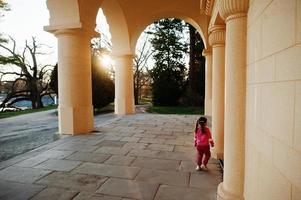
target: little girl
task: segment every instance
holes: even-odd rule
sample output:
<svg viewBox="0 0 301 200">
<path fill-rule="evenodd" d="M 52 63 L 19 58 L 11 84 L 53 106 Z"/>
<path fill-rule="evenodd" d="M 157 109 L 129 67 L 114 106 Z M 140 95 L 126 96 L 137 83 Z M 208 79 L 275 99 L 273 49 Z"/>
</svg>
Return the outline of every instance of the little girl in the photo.
<svg viewBox="0 0 301 200">
<path fill-rule="evenodd" d="M 210 150 L 210 145 L 212 148 L 214 145 L 214 143 L 212 139 L 211 133 L 208 127 L 207 126 L 207 118 L 203 117 L 201 117 L 197 120 L 194 133 L 194 144 L 197 150 L 197 165 L 196 170 L 202 170 L 200 169 L 208 170 L 207 165 L 209 159 L 211 155 Z"/>
</svg>

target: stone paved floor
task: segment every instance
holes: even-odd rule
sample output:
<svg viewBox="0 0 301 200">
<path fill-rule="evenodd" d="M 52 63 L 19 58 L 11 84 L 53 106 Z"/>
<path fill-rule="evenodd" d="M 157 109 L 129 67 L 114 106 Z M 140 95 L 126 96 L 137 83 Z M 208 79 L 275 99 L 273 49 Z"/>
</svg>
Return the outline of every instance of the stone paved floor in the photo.
<svg viewBox="0 0 301 200">
<path fill-rule="evenodd" d="M 193 137 L 192 130 L 197 116 L 169 115 L 138 114 L 119 118 L 97 128 L 99 130 L 91 135 L 67 137 L 6 161 L 0 163 L 0 199 L 72 199 L 79 200 L 83 199 L 104 200 L 132 200 L 136 199 L 151 200 L 211 200 L 215 198 L 218 183 L 221 181 L 222 174 L 217 161 L 212 158 L 209 163 L 209 171 L 194 171 L 195 152 L 193 146 Z"/>
</svg>

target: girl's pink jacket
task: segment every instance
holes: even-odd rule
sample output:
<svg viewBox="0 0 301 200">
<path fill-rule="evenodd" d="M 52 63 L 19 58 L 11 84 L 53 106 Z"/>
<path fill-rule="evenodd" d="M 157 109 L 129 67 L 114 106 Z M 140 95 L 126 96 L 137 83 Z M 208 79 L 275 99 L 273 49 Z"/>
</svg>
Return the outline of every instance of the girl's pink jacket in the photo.
<svg viewBox="0 0 301 200">
<path fill-rule="evenodd" d="M 205 133 L 202 133 L 201 127 L 196 130 L 198 131 L 194 133 L 194 142 L 195 146 L 208 146 L 210 144 L 211 147 L 215 146 L 214 145 L 214 143 L 212 139 L 211 133 L 208 127 L 205 128 Z"/>
</svg>

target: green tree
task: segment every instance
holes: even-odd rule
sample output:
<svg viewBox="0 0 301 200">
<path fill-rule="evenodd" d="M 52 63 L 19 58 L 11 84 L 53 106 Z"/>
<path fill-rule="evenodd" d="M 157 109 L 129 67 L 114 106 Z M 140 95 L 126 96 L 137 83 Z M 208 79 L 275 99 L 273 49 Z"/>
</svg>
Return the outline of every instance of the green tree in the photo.
<svg viewBox="0 0 301 200">
<path fill-rule="evenodd" d="M 202 55 L 202 52 L 204 48 L 204 45 L 200 35 L 196 29 L 192 26 L 189 23 L 189 34 L 190 38 L 189 51 L 189 69 L 186 89 L 185 94 L 182 101 L 183 104 L 189 106 L 203 106 L 204 104 L 205 88 L 205 59 Z"/>
<path fill-rule="evenodd" d="M 109 75 L 108 70 L 103 67 L 99 62 L 98 55 L 92 55 L 92 99 L 94 108 L 101 108 L 107 105 L 112 102 L 114 102 L 115 92 L 115 87 L 114 82 Z"/>
<path fill-rule="evenodd" d="M 188 44 L 183 40 L 184 36 L 184 31 L 187 27 L 184 22 L 178 19 L 168 18 L 155 22 L 149 34 L 152 36 L 150 41 L 154 50 L 153 57 L 155 61 L 155 65 L 151 72 L 151 76 L 153 81 L 152 87 L 153 97 L 153 104 L 159 106 L 173 105 L 177 105 L 180 98 L 183 92 L 184 87 L 185 83 L 185 73 L 186 71 L 184 57 L 187 52 L 187 48 Z"/>
<path fill-rule="evenodd" d="M 58 65 L 57 63 L 54 67 L 53 71 L 51 73 L 50 80 L 50 84 L 49 84 L 51 89 L 55 92 L 58 97 Z"/>
</svg>

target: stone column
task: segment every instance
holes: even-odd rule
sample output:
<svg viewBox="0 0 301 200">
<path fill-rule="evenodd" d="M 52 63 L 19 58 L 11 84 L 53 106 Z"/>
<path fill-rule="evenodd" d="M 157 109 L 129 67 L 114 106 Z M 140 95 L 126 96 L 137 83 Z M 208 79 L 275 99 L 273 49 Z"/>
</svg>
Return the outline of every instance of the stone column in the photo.
<svg viewBox="0 0 301 200">
<path fill-rule="evenodd" d="M 245 106 L 246 84 L 246 42 L 247 20 L 248 0 L 220 0 L 220 11 L 222 16 L 226 22 L 226 43 L 225 84 L 225 153 L 224 158 L 225 162 L 224 169 L 224 182 L 221 183 L 218 188 L 218 199 L 229 200 L 239 200 L 243 199 L 244 178 L 245 142 Z"/>
<path fill-rule="evenodd" d="M 212 130 L 213 138 L 215 143 L 215 147 L 213 151 L 213 155 L 215 158 L 222 159 L 224 150 L 224 87 L 225 59 L 225 26 L 221 25 L 216 25 L 209 30 L 210 34 L 209 37 L 209 42 L 212 47 L 212 80 L 213 78 L 212 85 Z"/>
<path fill-rule="evenodd" d="M 62 134 L 72 134 L 72 135 L 91 132 L 93 129 L 93 113 L 92 98 L 91 65 L 90 35 L 82 30 L 80 29 L 65 29 L 55 31 L 54 33 L 58 39 L 58 73 L 59 107 L 59 132 Z"/>
<path fill-rule="evenodd" d="M 115 114 L 122 115 L 131 114 L 135 113 L 134 97 L 133 76 L 133 55 L 123 55 L 121 56 L 116 56 L 114 57 L 115 63 Z"/>
<path fill-rule="evenodd" d="M 212 52 L 211 48 L 207 49 L 209 48 L 203 50 L 203 57 L 204 55 L 206 59 L 205 72 L 205 115 L 212 116 Z"/>
</svg>

